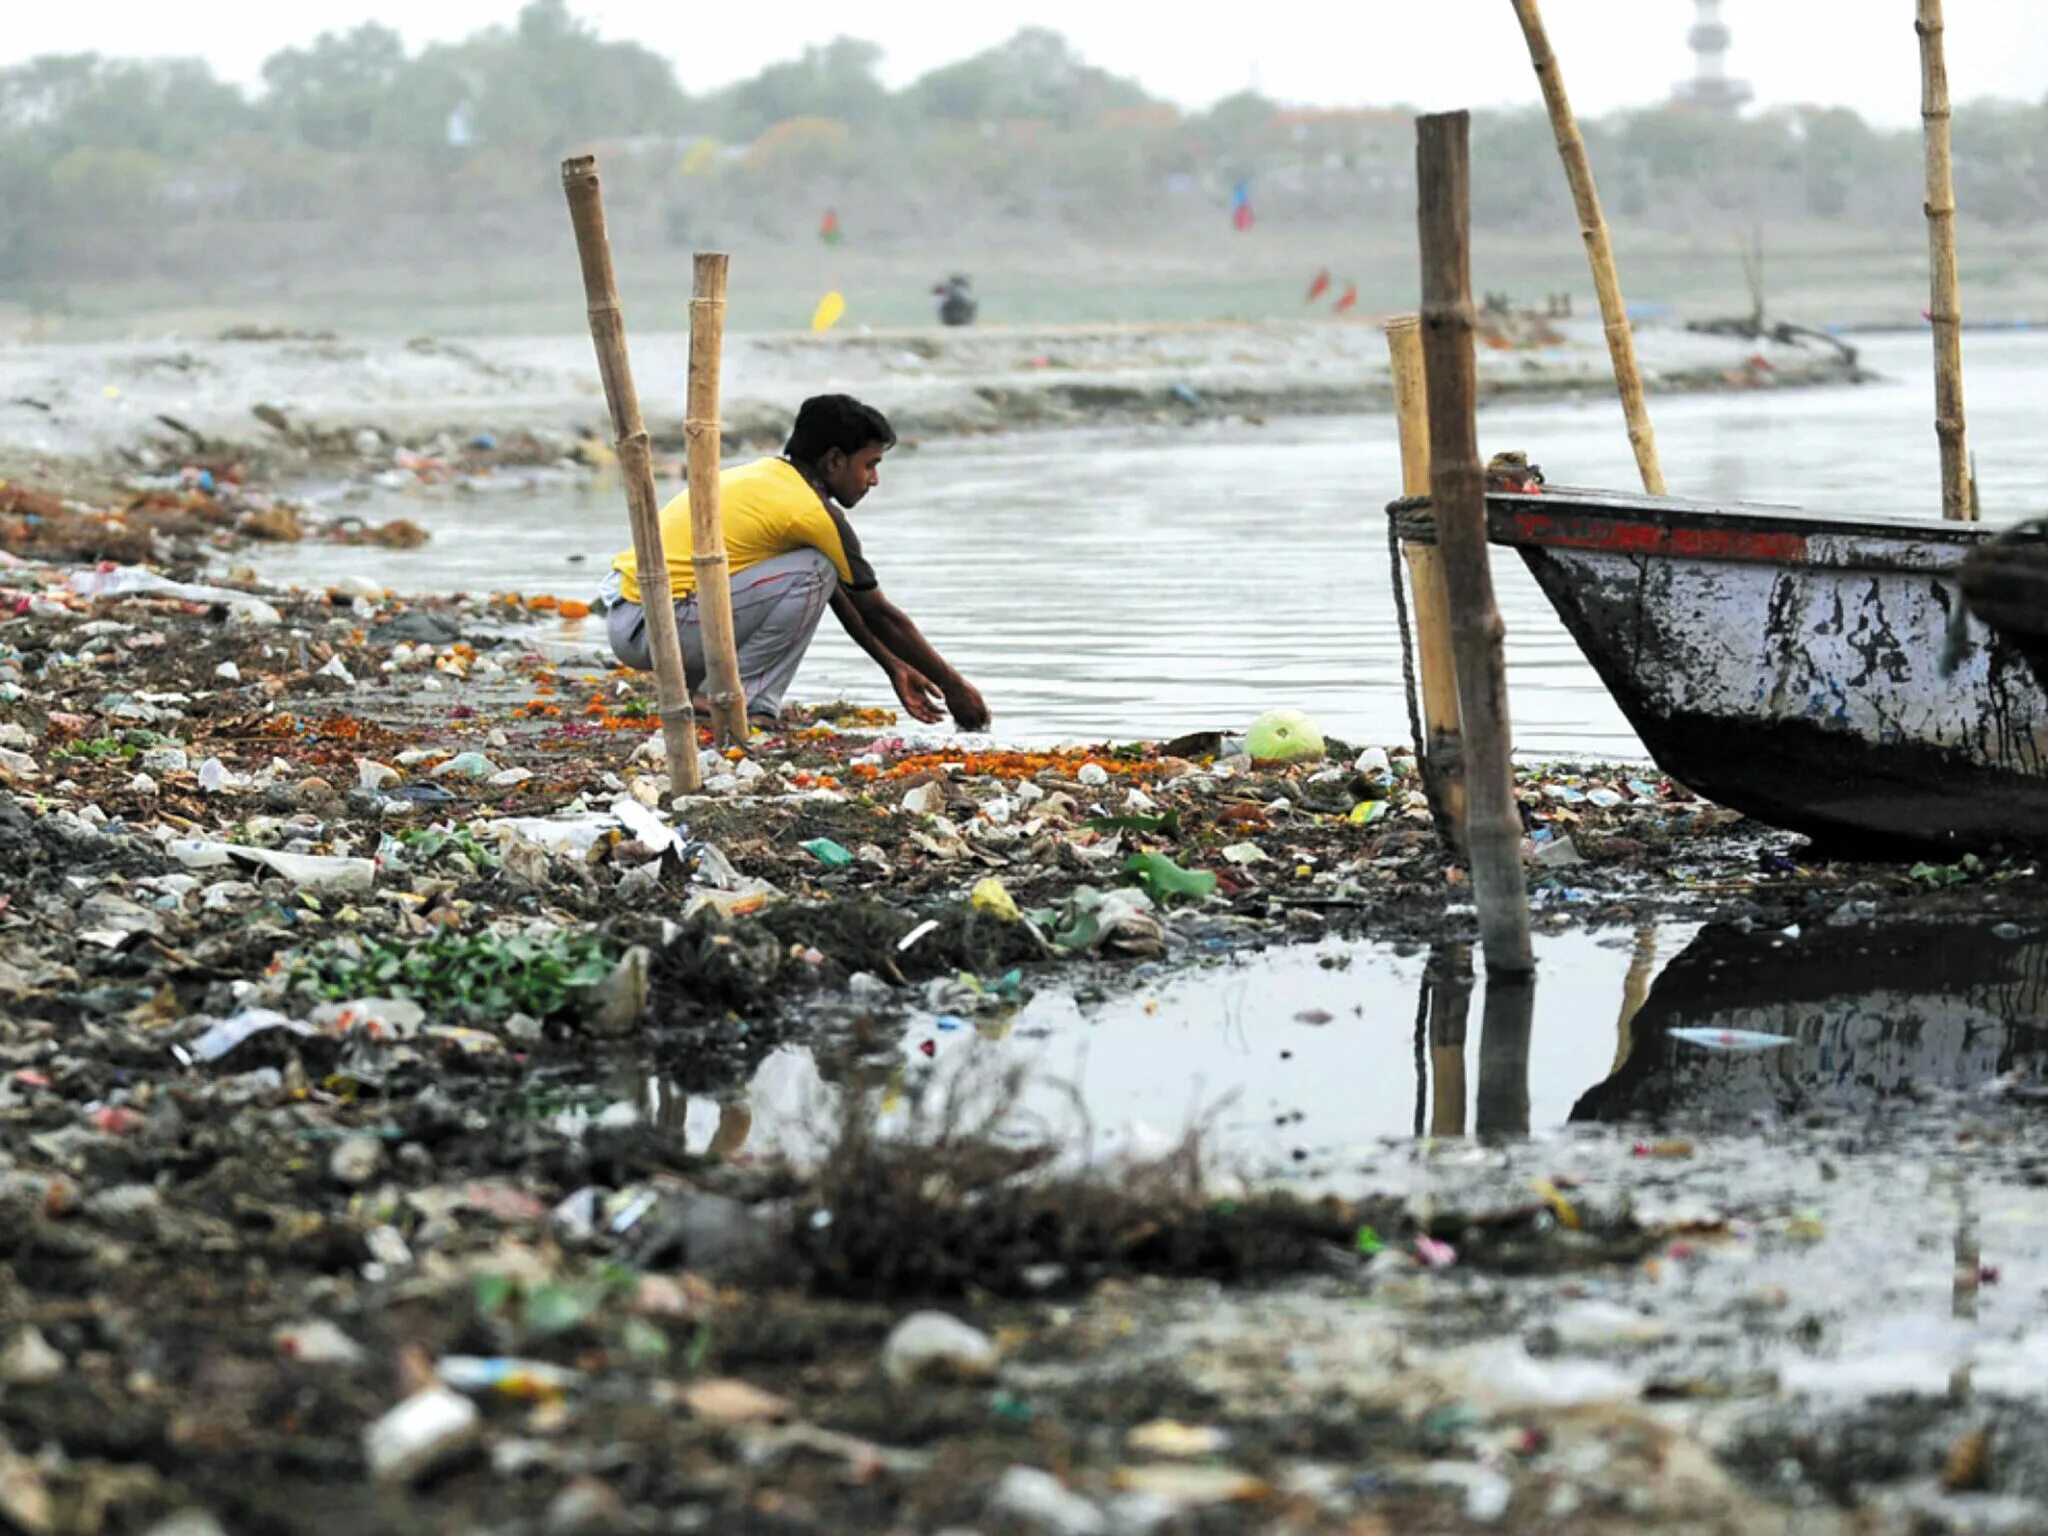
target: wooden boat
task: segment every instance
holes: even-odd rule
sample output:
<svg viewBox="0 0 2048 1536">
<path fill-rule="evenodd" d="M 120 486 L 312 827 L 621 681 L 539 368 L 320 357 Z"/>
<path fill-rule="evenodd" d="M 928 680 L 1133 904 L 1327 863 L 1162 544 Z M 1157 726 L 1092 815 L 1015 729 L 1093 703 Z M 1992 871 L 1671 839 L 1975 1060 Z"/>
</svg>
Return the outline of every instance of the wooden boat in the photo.
<svg viewBox="0 0 2048 1536">
<path fill-rule="evenodd" d="M 2048 1060 L 2048 943 L 2038 934 L 2009 940 L 1973 924 L 1914 923 L 1815 928 L 1789 943 L 1776 932 L 1709 925 L 1657 975 L 1641 1008 L 1627 1021 L 1610 1076 L 1581 1095 L 1569 1117 L 1575 1121 L 1658 1120 L 1672 1113 L 1741 1119 L 1760 1111 L 1794 1112 L 1830 1102 L 1847 1106 L 1931 1087 L 1978 1088 L 2016 1069 L 2035 1079 Z M 1678 1029 L 1752 1032 L 1789 1039 L 1786 1046 L 1751 1051 L 1711 1049 L 1672 1033 Z"/>
<path fill-rule="evenodd" d="M 1550 487 L 1536 493 L 1489 493 L 1490 538 L 1517 551 L 1661 769 L 1705 797 L 1840 851 L 1911 847 L 1954 853 L 2004 842 L 2048 844 L 2048 694 L 2018 648 L 1997 632 L 1965 635 L 1952 675 L 1940 667 L 1964 558 L 1992 536 L 1981 525 L 1839 519 L 1780 509 Z"/>
<path fill-rule="evenodd" d="M 2048 519 L 2014 527 L 1970 551 L 1962 566 L 1960 584 L 1965 603 L 1974 616 L 1997 631 L 2027 659 L 2041 685 L 2048 688 Z"/>
</svg>

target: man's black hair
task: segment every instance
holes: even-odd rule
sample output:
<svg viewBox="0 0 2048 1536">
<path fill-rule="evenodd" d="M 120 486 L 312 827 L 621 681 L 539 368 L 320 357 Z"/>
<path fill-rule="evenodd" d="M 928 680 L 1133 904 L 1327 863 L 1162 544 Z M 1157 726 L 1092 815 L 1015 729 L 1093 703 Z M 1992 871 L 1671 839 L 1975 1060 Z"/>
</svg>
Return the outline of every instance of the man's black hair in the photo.
<svg viewBox="0 0 2048 1536">
<path fill-rule="evenodd" d="M 897 441 L 896 433 L 881 412 L 846 394 L 827 394 L 803 400 L 784 450 L 788 458 L 798 464 L 817 464 L 830 449 L 838 448 L 849 456 L 874 443 L 893 448 Z"/>
</svg>

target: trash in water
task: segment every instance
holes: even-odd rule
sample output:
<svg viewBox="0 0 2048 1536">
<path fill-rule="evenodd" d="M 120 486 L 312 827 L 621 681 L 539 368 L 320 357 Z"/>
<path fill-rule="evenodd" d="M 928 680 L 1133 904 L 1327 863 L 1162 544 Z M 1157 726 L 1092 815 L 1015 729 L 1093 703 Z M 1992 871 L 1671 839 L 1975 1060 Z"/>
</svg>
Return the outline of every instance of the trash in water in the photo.
<svg viewBox="0 0 2048 1536">
<path fill-rule="evenodd" d="M 1711 1051 L 1738 1053 L 1768 1051 L 1797 1043 L 1793 1037 L 1748 1030 L 1722 1030 L 1689 1027 L 1669 1030 L 1670 1037 Z"/>
</svg>

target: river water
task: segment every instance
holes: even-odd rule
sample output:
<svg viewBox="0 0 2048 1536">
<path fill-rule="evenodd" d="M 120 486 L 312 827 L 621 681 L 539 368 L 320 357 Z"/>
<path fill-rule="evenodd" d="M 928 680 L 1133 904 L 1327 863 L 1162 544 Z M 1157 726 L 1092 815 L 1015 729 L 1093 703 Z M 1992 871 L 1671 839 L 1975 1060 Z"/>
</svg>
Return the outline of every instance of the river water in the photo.
<svg viewBox="0 0 2048 1536">
<path fill-rule="evenodd" d="M 1197 728 L 1240 728 L 1265 707 L 1296 706 L 1348 741 L 1391 743 L 1407 737 L 1383 506 L 1400 484 L 1392 418 L 1361 416 L 1037 433 L 928 443 L 894 453 L 857 521 L 886 588 L 990 701 L 997 735 L 1018 742 L 1166 737 Z M 1654 399 L 1653 413 L 1669 484 L 1679 493 L 1899 517 L 1939 515 L 1928 340 L 1918 335 L 1865 338 L 1864 359 L 1884 380 L 1867 386 Z M 511 590 L 587 596 L 627 533 L 618 485 L 506 479 L 488 492 L 377 491 L 347 507 L 373 519 L 406 515 L 431 529 L 433 542 L 415 552 L 304 546 L 269 556 L 264 574 L 292 581 L 361 572 L 402 592 Z M 1511 699 L 1519 751 L 1532 756 L 1640 756 L 1640 746 L 1517 561 L 1504 555 L 1495 566 L 1508 633 Z M 2048 509 L 2048 443 L 2031 419 L 2048 366 L 2048 336 L 1982 333 L 1966 338 L 1971 433 L 1987 520 L 2004 521 Z M 1616 403 L 1593 398 L 1491 407 L 1480 415 L 1482 453 L 1521 448 L 1558 484 L 1630 486 L 1635 474 Z M 873 666 L 828 622 L 791 696 L 888 701 Z M 548 637 L 574 646 L 603 640 L 589 625 Z"/>
</svg>

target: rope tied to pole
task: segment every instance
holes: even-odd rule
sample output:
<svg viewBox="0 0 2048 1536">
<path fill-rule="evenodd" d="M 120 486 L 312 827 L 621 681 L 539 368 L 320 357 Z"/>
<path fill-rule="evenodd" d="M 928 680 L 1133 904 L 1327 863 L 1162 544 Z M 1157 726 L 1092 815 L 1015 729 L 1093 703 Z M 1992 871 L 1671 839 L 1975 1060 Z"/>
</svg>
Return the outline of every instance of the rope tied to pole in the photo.
<svg viewBox="0 0 2048 1536">
<path fill-rule="evenodd" d="M 1428 494 L 1398 498 L 1388 503 L 1386 509 L 1391 534 L 1401 543 L 1435 547 L 1438 542 L 1433 500 Z"/>
<path fill-rule="evenodd" d="M 1401 649 L 1402 675 L 1402 694 L 1414 757 L 1429 801 L 1433 819 L 1441 826 L 1441 810 L 1435 775 L 1421 771 L 1427 761 L 1427 744 L 1420 713 L 1414 646 L 1408 603 L 1406 598 L 1401 538 L 1394 524 L 1390 521 L 1388 531 L 1390 575 Z"/>
</svg>

